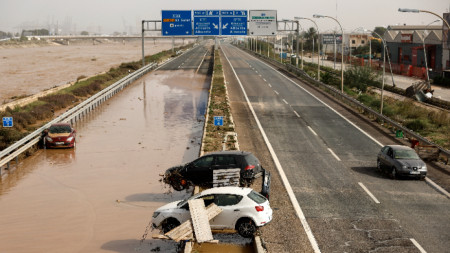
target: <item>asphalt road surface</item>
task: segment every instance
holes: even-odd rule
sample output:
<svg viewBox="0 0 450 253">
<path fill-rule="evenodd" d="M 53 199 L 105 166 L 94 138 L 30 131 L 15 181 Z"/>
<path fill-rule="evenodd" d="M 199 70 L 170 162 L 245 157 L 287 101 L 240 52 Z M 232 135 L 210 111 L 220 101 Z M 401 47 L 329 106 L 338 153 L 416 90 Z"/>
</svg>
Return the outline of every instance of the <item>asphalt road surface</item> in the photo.
<svg viewBox="0 0 450 253">
<path fill-rule="evenodd" d="M 351 122 L 346 118 L 348 113 L 325 97 L 320 99 L 305 85 L 229 44 L 224 43 L 220 46 L 232 67 L 231 71 L 226 71 L 229 88 L 242 86 L 248 98 L 260 125 L 251 122 L 253 117 L 250 112 L 247 119 L 236 122 L 241 144 L 242 137 L 261 142 L 261 135 L 248 133 L 239 135 L 239 128 L 245 128 L 246 123 L 256 133 L 262 128 L 276 155 L 310 227 L 318 246 L 322 252 L 418 252 L 422 250 L 429 252 L 447 252 L 450 248 L 450 201 L 423 181 L 415 180 L 392 180 L 376 171 L 376 156 L 382 145 L 394 143 L 380 132 L 373 129 L 365 122 Z M 287 234 L 285 244 L 295 244 L 298 237 L 290 238 Z M 235 103 L 245 103 L 242 93 Z M 260 146 L 248 145 L 249 151 Z M 271 236 L 262 230 L 264 239 Z M 273 248 L 287 249 L 274 244 Z"/>
<path fill-rule="evenodd" d="M 121 252 L 176 252 L 176 243 L 151 239 L 152 231 L 148 231 L 147 239 L 141 245 L 140 241 L 155 209 L 167 203 L 188 196 L 187 192 L 171 192 L 160 180 L 160 175 L 169 167 L 193 160 L 198 157 L 211 78 L 207 74 L 209 61 L 204 61 L 208 46 L 199 46 L 161 68 L 146 75 L 109 100 L 74 126 L 77 130 L 77 149 L 40 150 L 3 176 L 0 182 L 0 252 L 16 253 L 21 252 Z"/>
</svg>

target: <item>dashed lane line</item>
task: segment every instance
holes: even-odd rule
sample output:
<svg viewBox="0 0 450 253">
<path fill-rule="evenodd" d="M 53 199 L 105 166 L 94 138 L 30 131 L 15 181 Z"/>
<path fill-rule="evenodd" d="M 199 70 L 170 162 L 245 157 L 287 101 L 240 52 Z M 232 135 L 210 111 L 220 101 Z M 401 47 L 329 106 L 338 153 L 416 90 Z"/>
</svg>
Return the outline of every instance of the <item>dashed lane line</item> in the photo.
<svg viewBox="0 0 450 253">
<path fill-rule="evenodd" d="M 341 161 L 341 159 L 329 148 L 328 147 L 329 152 L 337 159 L 335 160 Z"/>
<path fill-rule="evenodd" d="M 358 182 L 358 183 L 369 196 L 373 199 L 375 203 L 380 204 L 380 203 L 376 197 L 370 192 L 362 182 Z"/>
</svg>

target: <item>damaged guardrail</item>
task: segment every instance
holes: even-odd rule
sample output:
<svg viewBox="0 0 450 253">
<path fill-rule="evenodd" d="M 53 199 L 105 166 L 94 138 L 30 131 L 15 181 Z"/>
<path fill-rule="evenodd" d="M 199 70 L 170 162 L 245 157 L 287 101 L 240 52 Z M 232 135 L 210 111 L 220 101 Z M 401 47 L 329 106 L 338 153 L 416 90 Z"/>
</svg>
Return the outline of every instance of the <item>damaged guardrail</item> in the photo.
<svg viewBox="0 0 450 253">
<path fill-rule="evenodd" d="M 59 122 L 69 122 L 72 124 L 113 96 L 130 84 L 158 66 L 158 63 L 151 63 L 126 76 L 87 99 L 41 127 L 7 148 L 0 152 L 0 176 L 2 167 L 6 165 L 9 170 L 11 160 L 16 159 L 16 164 L 18 161 L 18 156 L 39 142 L 42 132 L 53 124 Z"/>
<path fill-rule="evenodd" d="M 297 75 L 316 86 L 326 89 L 330 94 L 347 104 L 357 108 L 363 112 L 368 114 L 379 121 L 385 122 L 391 125 L 395 129 L 403 131 L 404 135 L 412 137 L 417 140 L 422 144 L 434 146 L 439 149 L 439 153 L 445 157 L 446 157 L 446 163 L 448 163 L 450 156 L 450 151 L 434 143 L 417 133 L 403 126 L 397 122 L 381 114 L 369 107 L 363 104 L 354 98 L 346 94 L 341 93 L 341 91 L 331 86 L 325 84 L 321 82 L 314 79 L 308 75 L 302 70 L 298 68 L 291 64 L 283 64 L 275 60 L 241 47 L 238 47 L 241 49 L 258 57 L 263 59 L 268 62 L 280 68 L 284 69 Z"/>
</svg>

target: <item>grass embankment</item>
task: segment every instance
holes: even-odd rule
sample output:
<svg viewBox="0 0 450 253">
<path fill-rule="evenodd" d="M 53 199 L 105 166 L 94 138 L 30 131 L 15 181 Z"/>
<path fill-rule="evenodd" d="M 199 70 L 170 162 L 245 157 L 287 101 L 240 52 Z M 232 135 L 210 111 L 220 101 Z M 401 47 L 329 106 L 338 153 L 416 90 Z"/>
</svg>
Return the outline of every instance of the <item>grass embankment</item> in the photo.
<svg viewBox="0 0 450 253">
<path fill-rule="evenodd" d="M 19 140 L 28 134 L 41 126 L 53 118 L 55 111 L 62 110 L 71 107 L 88 98 L 94 94 L 119 80 L 128 74 L 142 67 L 142 61 L 135 61 L 133 62 L 123 63 L 119 66 L 115 68 L 111 68 L 108 72 L 82 80 L 86 76 L 80 76 L 75 84 L 59 91 L 40 98 L 36 101 L 24 106 L 18 106 L 14 108 L 7 107 L 5 111 L 0 112 L 0 118 L 5 117 L 13 117 L 14 121 L 14 127 L 10 128 L 0 128 L 0 150 L 4 149 L 13 143 Z M 150 56 L 145 57 L 146 63 L 155 62 L 160 62 L 173 56 L 171 50 L 166 50 Z M 178 50 L 183 49 L 190 46 L 186 46 L 175 49 Z"/>
<path fill-rule="evenodd" d="M 407 128 L 414 131 L 427 138 L 433 142 L 447 149 L 450 149 L 450 114 L 444 110 L 440 111 L 423 107 L 414 103 L 412 99 L 407 99 L 404 101 L 400 101 L 393 98 L 385 97 L 383 105 L 383 115 L 388 117 L 401 124 Z M 367 67 L 353 67 L 345 71 L 344 76 L 344 92 L 358 100 L 365 105 L 379 112 L 381 107 L 381 98 L 379 94 L 371 91 L 371 87 L 381 88 L 382 83 L 381 73 L 373 70 Z M 333 69 L 327 68 L 327 72 L 321 74 L 321 81 L 340 89 L 340 79 L 336 75 L 330 74 Z M 389 85 L 385 85 L 386 90 L 399 94 L 404 94 L 404 90 Z M 310 68 L 315 66 L 308 66 L 306 72 L 313 71 Z"/>
<path fill-rule="evenodd" d="M 206 152 L 218 151 L 222 150 L 222 143 L 227 132 L 234 132 L 234 125 L 231 118 L 230 106 L 229 105 L 222 65 L 220 58 L 219 51 L 215 49 L 214 56 L 214 68 L 210 92 L 210 101 L 208 111 L 206 130 L 203 145 L 203 151 Z M 234 136 L 229 136 L 225 144 L 227 150 L 235 150 L 237 149 L 235 145 L 236 140 Z M 214 126 L 214 116 L 223 116 L 223 126 Z"/>
</svg>

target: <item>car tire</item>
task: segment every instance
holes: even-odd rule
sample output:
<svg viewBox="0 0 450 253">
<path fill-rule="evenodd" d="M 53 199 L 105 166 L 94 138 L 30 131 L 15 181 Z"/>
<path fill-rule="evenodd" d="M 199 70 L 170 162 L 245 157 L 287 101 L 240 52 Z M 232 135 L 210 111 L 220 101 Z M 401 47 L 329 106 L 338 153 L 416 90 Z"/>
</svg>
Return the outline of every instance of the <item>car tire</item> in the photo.
<svg viewBox="0 0 450 253">
<path fill-rule="evenodd" d="M 242 218 L 244 219 L 241 219 L 237 222 L 236 229 L 241 236 L 245 238 L 249 238 L 253 236 L 253 235 L 256 231 L 256 226 L 252 220 L 247 218 Z"/>
<path fill-rule="evenodd" d="M 177 191 L 181 191 L 187 188 L 188 184 L 187 181 L 183 181 L 186 182 L 183 184 L 182 182 L 184 179 L 178 176 L 174 176 L 170 181 L 170 185 Z"/>
<path fill-rule="evenodd" d="M 426 175 L 421 175 L 419 178 L 419 180 L 423 181 L 424 179 L 425 181 Z"/>
<path fill-rule="evenodd" d="M 381 161 L 379 160 L 377 160 L 377 168 L 379 172 L 382 172 L 382 168 Z"/>
<path fill-rule="evenodd" d="M 164 220 L 161 226 L 162 228 L 163 233 L 165 234 L 175 228 L 179 226 L 180 224 L 180 223 L 177 219 L 173 218 L 169 218 L 165 220 Z"/>
<path fill-rule="evenodd" d="M 391 174 L 391 178 L 393 179 L 397 179 L 398 178 L 398 174 L 396 168 L 394 167 L 392 167 Z"/>
</svg>

